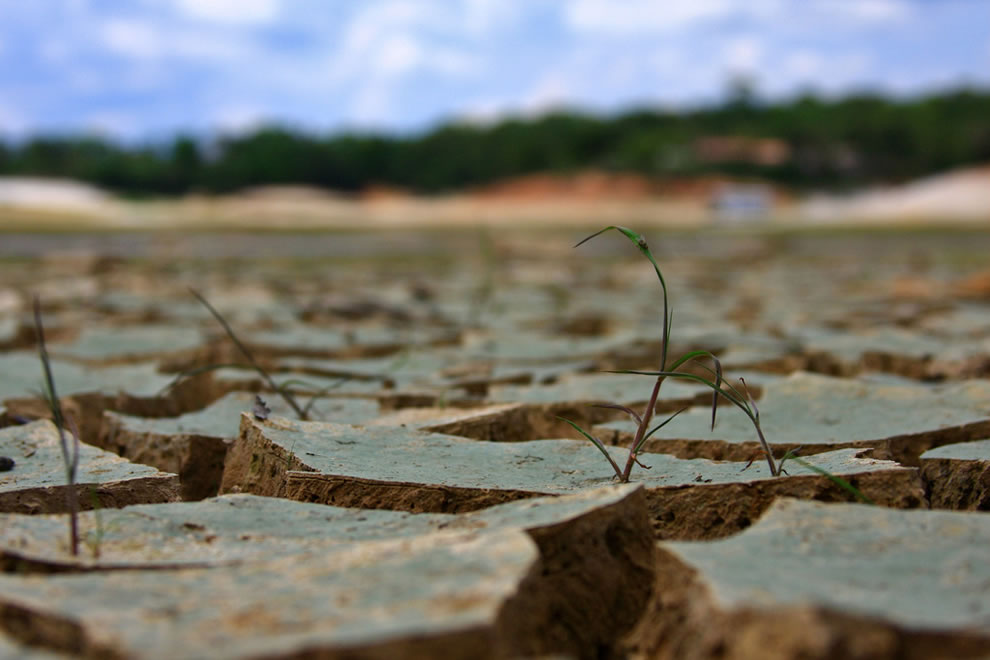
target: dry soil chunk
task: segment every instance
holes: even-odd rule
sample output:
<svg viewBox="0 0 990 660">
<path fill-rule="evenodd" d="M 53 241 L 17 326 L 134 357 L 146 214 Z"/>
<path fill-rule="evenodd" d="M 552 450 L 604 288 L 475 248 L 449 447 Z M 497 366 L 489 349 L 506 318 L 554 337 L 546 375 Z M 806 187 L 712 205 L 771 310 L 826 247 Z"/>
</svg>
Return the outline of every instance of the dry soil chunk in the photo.
<svg viewBox="0 0 990 660">
<path fill-rule="evenodd" d="M 46 650 L 36 647 L 29 646 L 20 642 L 9 635 L 0 632 L 0 660 L 63 660 L 70 657 L 69 655 Z"/>
<path fill-rule="evenodd" d="M 940 386 L 884 384 L 854 379 L 841 379 L 809 373 L 798 373 L 767 384 L 759 404 L 762 425 L 766 438 L 779 456 L 789 449 L 801 447 L 804 455 L 845 447 L 874 448 L 876 456 L 917 466 L 919 455 L 931 447 L 990 436 L 990 382 L 981 380 L 967 381 Z M 696 407 L 677 417 L 658 434 L 664 437 L 647 440 L 646 451 L 670 453 L 682 457 L 704 457 L 727 460 L 748 460 L 759 453 L 756 434 L 749 419 L 739 411 L 723 403 L 714 432 L 710 430 L 711 407 Z M 604 424 L 600 437 L 613 443 L 628 444 L 635 429 L 629 421 Z"/>
<path fill-rule="evenodd" d="M 15 317 L 4 317 L 0 316 L 0 349 L 9 348 L 13 346 L 18 338 L 20 327 L 19 319 Z M 0 291 L 0 295 L 2 295 L 3 291 Z"/>
<path fill-rule="evenodd" d="M 921 471 L 927 487 L 932 508 L 990 511 L 990 440 L 983 439 L 978 441 L 946 445 L 925 452 L 921 457 Z"/>
<path fill-rule="evenodd" d="M 526 534 L 516 531 L 498 537 L 444 534 L 367 544 L 323 556 L 289 557 L 279 561 L 219 568 L 164 571 L 132 571 L 66 576 L 0 576 L 0 603 L 21 613 L 16 622 L 2 620 L 1 626 L 17 625 L 18 638 L 90 657 L 164 658 L 169 657 L 214 657 L 218 658 L 295 657 L 311 654 L 323 657 L 496 657 L 492 647 L 497 640 L 509 638 L 499 627 L 501 610 L 508 606 L 538 558 L 537 548 Z"/>
<path fill-rule="evenodd" d="M 513 657 L 554 653 L 593 658 L 607 652 L 649 599 L 654 554 L 640 490 L 605 493 L 605 507 L 576 499 L 556 511 L 516 505 L 489 517 L 389 516 L 383 512 L 347 521 L 338 509 L 281 502 L 290 541 L 309 541 L 308 553 L 283 543 L 294 554 L 276 561 L 256 561 L 201 570 L 111 571 L 70 577 L 0 577 L 0 603 L 25 614 L 13 622 L 21 639 L 44 643 L 53 648 L 99 656 L 113 653 L 128 657 L 296 657 L 306 652 L 325 657 Z M 271 513 L 232 520 L 203 502 L 189 518 L 206 522 L 212 513 L 222 550 L 234 547 L 229 536 L 238 527 L 264 539 L 274 522 Z M 249 503 L 252 513 L 275 502 L 241 496 L 217 501 L 220 507 Z M 348 529 L 350 538 L 365 537 L 361 542 L 329 543 L 330 532 Z M 171 507 L 169 520 L 157 523 L 158 532 L 177 519 L 177 507 Z M 140 513 L 153 517 L 159 507 L 143 507 Z M 56 624 L 76 628 L 62 635 Z"/>
<path fill-rule="evenodd" d="M 256 354 L 271 356 L 308 356 L 321 358 L 365 357 L 384 356 L 394 354 L 405 348 L 431 347 L 453 343 L 457 337 L 446 332 L 430 329 L 404 327 L 397 329 L 378 326 L 360 326 L 344 331 L 318 326 L 297 324 L 270 330 L 247 333 L 244 340 Z"/>
<path fill-rule="evenodd" d="M 404 408 L 369 421 L 368 425 L 400 427 L 434 432 L 486 441 L 512 442 L 545 437 L 559 427 L 546 407 L 514 403 L 506 403 L 466 409 L 429 407 L 419 408 Z"/>
<path fill-rule="evenodd" d="M 503 442 L 513 442 L 566 436 L 574 430 L 562 417 L 587 427 L 625 416 L 624 412 L 595 404 L 645 405 L 652 388 L 652 381 L 644 376 L 601 374 L 581 374 L 563 378 L 556 384 L 537 386 L 501 386 L 491 388 L 489 399 L 501 402 L 483 406 L 466 408 L 446 407 L 404 408 L 368 423 L 376 425 L 402 426 L 480 440 Z M 711 393 L 705 388 L 673 380 L 668 385 L 667 395 L 658 405 L 658 410 L 670 411 L 711 400 Z M 759 394 L 759 387 L 754 385 L 753 392 Z"/>
<path fill-rule="evenodd" d="M 655 550 L 642 488 L 630 485 L 609 487 L 571 496 L 528 499 L 462 515 L 423 514 L 338 508 L 249 495 L 231 495 L 200 502 L 137 506 L 81 515 L 80 528 L 86 545 L 82 557 L 71 557 L 64 547 L 65 516 L 0 515 L 0 563 L 8 573 L 33 573 L 220 567 L 246 562 L 261 563 L 292 555 L 301 561 L 391 539 L 411 540 L 440 531 L 496 538 L 524 529 L 539 549 L 539 560 L 520 587 L 518 598 L 528 605 L 512 614 L 512 634 L 538 643 L 532 651 L 569 653 L 577 657 L 597 657 L 612 647 L 631 626 L 651 595 Z"/>
<path fill-rule="evenodd" d="M 639 335 L 628 330 L 602 337 L 578 337 L 562 335 L 553 336 L 519 331 L 516 327 L 504 330 L 494 330 L 467 335 L 463 341 L 463 349 L 468 359 L 492 360 L 504 364 L 542 364 L 592 359 L 626 349 L 630 344 L 640 339 Z"/>
<path fill-rule="evenodd" d="M 330 376 L 311 373 L 275 372 L 270 374 L 276 385 L 299 397 L 335 395 L 373 398 L 382 391 L 380 382 L 370 380 L 354 380 L 336 376 Z M 230 367 L 217 370 L 212 374 L 219 388 L 228 392 L 233 390 L 270 391 L 267 398 L 277 396 L 254 369 Z"/>
<path fill-rule="evenodd" d="M 173 418 L 146 418 L 110 412 L 104 413 L 104 432 L 99 445 L 130 460 L 179 475 L 183 500 L 194 500 L 215 495 L 219 489 L 227 447 L 237 435 L 241 413 L 252 411 L 256 395 L 252 393 L 234 392 L 223 397 L 204 409 Z M 314 405 L 312 413 L 344 422 L 358 423 L 377 416 L 377 403 L 364 398 L 323 399 Z M 273 415 L 294 415 L 293 410 L 280 396 L 266 394 L 264 398 Z"/>
<path fill-rule="evenodd" d="M 451 354 L 433 350 L 411 352 L 407 355 L 335 360 L 300 357 L 288 357 L 278 360 L 279 370 L 295 371 L 351 381 L 375 383 L 379 388 L 403 387 L 431 382 L 439 367 L 453 359 Z"/>
<path fill-rule="evenodd" d="M 341 506 L 435 512 L 465 512 L 516 499 L 580 492 L 612 483 L 612 469 L 592 444 L 571 440 L 542 440 L 512 443 L 487 443 L 394 427 L 359 427 L 276 418 L 263 422 L 242 415 L 241 433 L 229 452 L 221 492 L 238 491 Z M 744 472 L 745 463 L 719 463 L 703 459 L 687 460 L 663 454 L 641 456 L 641 460 L 653 470 L 635 469 L 634 480 L 645 487 L 655 533 L 661 538 L 712 538 L 735 532 L 749 525 L 778 494 L 826 500 L 845 500 L 849 495 L 828 479 L 797 464 L 787 466 L 791 476 L 771 479 L 766 465 L 758 462 Z M 893 506 L 917 506 L 925 504 L 918 470 L 878 460 L 857 458 L 855 449 L 813 455 L 808 460 L 823 469 L 846 478 L 870 497 Z M 614 460 L 625 461 L 624 451 L 612 447 Z"/>
<path fill-rule="evenodd" d="M 596 373 L 565 375 L 556 382 L 546 385 L 503 385 L 490 388 L 488 400 L 499 403 L 522 402 L 534 404 L 539 403 L 611 403 L 627 405 L 644 405 L 648 401 L 654 380 L 640 375 Z M 678 401 L 683 405 L 694 400 L 700 392 L 700 387 L 684 382 L 671 382 L 665 398 Z"/>
<path fill-rule="evenodd" d="M 150 397 L 156 395 L 172 381 L 172 377 L 158 372 L 157 366 L 153 363 L 145 363 L 130 365 L 120 365 L 97 368 L 87 367 L 63 360 L 53 358 L 50 363 L 59 396 L 68 396 L 84 393 L 99 393 L 109 396 L 124 392 L 136 397 Z M 0 400 L 36 396 L 42 389 L 42 370 L 37 351 L 17 351 L 0 354 Z"/>
<path fill-rule="evenodd" d="M 163 358 L 195 349 L 204 344 L 204 335 L 196 328 L 174 325 L 141 325 L 128 327 L 84 327 L 77 338 L 69 343 L 52 348 L 53 357 L 68 359 L 90 364 L 103 364 L 129 362 Z"/>
<path fill-rule="evenodd" d="M 524 529 L 534 534 L 554 526 L 556 534 L 571 526 L 583 526 L 587 532 L 589 520 L 594 522 L 593 534 L 603 535 L 625 525 L 648 536 L 643 493 L 634 485 L 616 485 L 568 496 L 520 500 L 466 514 L 439 514 L 343 508 L 247 494 L 226 495 L 200 501 L 129 506 L 119 509 L 80 513 L 80 532 L 93 544 L 99 539 L 99 556 L 94 549 L 75 558 L 57 541 L 65 535 L 65 515 L 0 514 L 0 541 L 7 564 L 20 559 L 43 571 L 46 564 L 53 569 L 99 569 L 196 565 L 219 565 L 233 562 L 266 560 L 292 553 L 318 553 L 339 545 L 394 538 L 406 538 L 441 530 L 497 533 L 505 529 Z"/>
<path fill-rule="evenodd" d="M 825 504 L 784 499 L 777 502 L 753 527 L 734 537 L 710 543 L 659 543 L 656 598 L 630 640 L 643 657 L 800 659 L 851 658 L 965 658 L 990 656 L 990 567 L 984 557 L 990 537 L 990 518 L 979 514 L 926 511 L 901 511 L 863 505 Z"/>
<path fill-rule="evenodd" d="M 500 442 L 516 442 L 566 436 L 574 429 L 560 417 L 589 428 L 595 424 L 606 422 L 626 413 L 609 408 L 596 407 L 585 401 L 553 403 L 505 403 L 472 407 L 405 407 L 370 421 L 367 425 L 382 426 L 396 426 L 451 435 L 485 441 Z M 396 397 L 404 396 L 399 392 Z"/>
<path fill-rule="evenodd" d="M 177 414 L 195 405 L 199 407 L 216 396 L 213 383 L 208 374 L 187 380 L 165 394 L 165 389 L 173 381 L 172 377 L 158 372 L 157 366 L 152 363 L 126 364 L 97 367 L 89 367 L 64 360 L 52 359 L 50 363 L 57 390 L 66 413 L 76 420 L 84 441 L 94 444 L 98 443 L 103 411 L 107 408 L 158 415 L 170 413 Z M 47 404 L 40 397 L 42 377 L 41 366 L 36 352 L 19 351 L 0 355 L 0 400 L 5 400 L 9 412 L 30 419 L 49 416 Z"/>
<path fill-rule="evenodd" d="M 838 373 L 851 374 L 864 370 L 882 371 L 916 379 L 955 377 L 966 373 L 968 364 L 978 357 L 985 363 L 990 347 L 984 342 L 961 338 L 949 342 L 941 337 L 894 327 L 881 327 L 857 332 L 837 332 L 830 330 L 811 329 L 799 331 L 798 336 L 811 366 L 816 358 Z"/>
<path fill-rule="evenodd" d="M 65 469 L 57 429 L 51 422 L 44 420 L 21 426 L 13 426 L 0 430 L 0 449 L 16 462 L 14 469 L 0 474 L 0 511 L 12 513 L 58 513 L 67 511 Z M 80 444 L 79 463 L 75 489 L 80 509 L 91 509 L 97 501 L 100 508 L 113 508 L 131 504 L 175 501 L 178 497 L 178 479 L 176 475 L 164 473 L 150 467 L 131 463 L 115 455 L 85 444 Z"/>
</svg>

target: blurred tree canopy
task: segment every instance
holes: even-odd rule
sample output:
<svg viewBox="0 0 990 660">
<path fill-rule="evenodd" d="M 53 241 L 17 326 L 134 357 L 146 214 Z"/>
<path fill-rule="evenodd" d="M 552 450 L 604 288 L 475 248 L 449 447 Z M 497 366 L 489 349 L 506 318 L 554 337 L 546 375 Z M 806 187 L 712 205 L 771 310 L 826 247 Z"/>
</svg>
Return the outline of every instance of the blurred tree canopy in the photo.
<svg viewBox="0 0 990 660">
<path fill-rule="evenodd" d="M 489 126 L 451 122 L 420 135 L 405 137 L 355 133 L 318 136 L 272 125 L 250 134 L 207 141 L 180 134 L 168 144 L 124 145 L 96 137 L 41 136 L 19 143 L 0 143 L 0 175 L 68 177 L 86 181 L 126 195 L 173 195 L 191 192 L 225 192 L 263 184 L 302 184 L 352 192 L 374 184 L 397 186 L 426 194 L 457 189 L 536 172 L 567 173 L 585 169 L 632 172 L 663 179 L 716 173 L 759 178 L 796 187 L 837 187 L 907 179 L 962 165 L 990 162 L 990 92 L 965 89 L 901 101 L 867 93 L 829 101 L 809 94 L 774 105 L 733 97 L 720 106 L 673 112 L 642 109 L 607 118 L 563 110 L 532 119 L 509 118 Z"/>
</svg>

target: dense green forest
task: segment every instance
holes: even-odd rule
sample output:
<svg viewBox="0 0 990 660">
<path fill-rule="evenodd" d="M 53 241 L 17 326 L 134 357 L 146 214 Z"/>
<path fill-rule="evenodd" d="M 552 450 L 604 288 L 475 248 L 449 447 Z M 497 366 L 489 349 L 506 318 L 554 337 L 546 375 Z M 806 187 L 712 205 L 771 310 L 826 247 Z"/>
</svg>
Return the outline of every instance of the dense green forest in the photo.
<svg viewBox="0 0 990 660">
<path fill-rule="evenodd" d="M 880 181 L 902 180 L 968 164 L 990 162 L 990 91 L 968 89 L 909 99 L 896 99 L 863 94 L 828 101 L 809 95 L 777 103 L 762 103 L 740 93 L 718 106 L 671 112 L 643 109 L 605 118 L 577 112 L 557 112 L 536 118 L 509 118 L 489 126 L 452 122 L 413 137 L 350 133 L 318 136 L 272 125 L 250 134 L 206 140 L 180 136 L 166 144 L 124 145 L 95 137 L 40 136 L 20 143 L 0 143 L 0 175 L 72 177 L 128 195 L 170 195 L 196 191 L 224 192 L 261 184 L 306 184 L 344 191 L 357 191 L 371 184 L 386 184 L 429 193 L 472 186 L 535 172 L 571 172 L 590 168 L 671 178 L 717 172 L 765 179 L 796 187 L 836 187 Z"/>
</svg>

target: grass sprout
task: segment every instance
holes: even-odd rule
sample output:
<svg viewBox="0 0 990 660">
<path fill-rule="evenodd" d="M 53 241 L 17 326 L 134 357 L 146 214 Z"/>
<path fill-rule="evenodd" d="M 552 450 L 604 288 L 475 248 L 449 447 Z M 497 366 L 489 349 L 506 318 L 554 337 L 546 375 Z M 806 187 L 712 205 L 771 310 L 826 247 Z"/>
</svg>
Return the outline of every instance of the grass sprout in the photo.
<svg viewBox="0 0 990 660">
<path fill-rule="evenodd" d="M 78 469 L 80 448 L 79 433 L 73 421 L 69 418 L 68 423 L 72 425 L 72 431 L 67 433 L 72 437 L 71 441 L 67 438 L 66 419 L 59 400 L 46 346 L 42 319 L 40 297 L 34 296 L 34 315 L 39 354 L 44 376 L 44 396 L 51 412 L 53 421 L 57 429 L 65 469 L 67 486 L 66 493 L 66 504 L 69 514 L 70 548 L 72 556 L 77 556 L 79 547 L 78 514 L 79 508 L 78 497 L 75 486 Z"/>
<path fill-rule="evenodd" d="M 849 493 L 859 501 L 866 504 L 875 505 L 875 502 L 847 480 L 821 467 L 801 458 L 797 455 L 798 449 L 791 449 L 786 452 L 784 456 L 780 459 L 779 467 L 782 471 L 785 462 L 789 460 L 799 464 L 803 467 L 827 478 L 839 487 Z"/>
<path fill-rule="evenodd" d="M 472 295 L 466 324 L 470 327 L 477 327 L 480 323 L 482 317 L 489 306 L 494 294 L 497 265 L 498 258 L 493 239 L 487 228 L 480 226 L 478 232 L 478 241 L 481 267 L 482 271 L 478 286 Z"/>
<path fill-rule="evenodd" d="M 321 387 L 303 379 L 293 378 L 274 384 L 273 391 L 283 397 L 292 397 L 292 386 L 299 386 L 312 393 L 308 402 L 302 408 L 301 420 L 307 420 L 319 399 L 350 380 L 351 376 L 343 376 L 329 385 Z M 159 398 L 165 395 L 187 379 L 209 372 L 225 369 L 253 369 L 253 365 L 241 363 L 213 363 L 215 364 L 202 365 L 180 372 L 166 385 L 158 393 Z M 274 383 L 274 378 L 268 384 Z"/>
<path fill-rule="evenodd" d="M 721 362 L 713 353 L 703 350 L 691 351 L 671 361 L 669 354 L 672 326 L 673 311 L 669 303 L 667 284 L 658 263 L 643 236 L 627 227 L 611 225 L 577 242 L 576 248 L 610 230 L 619 232 L 635 245 L 652 266 L 661 286 L 663 297 L 663 311 L 661 331 L 661 351 L 659 369 L 655 371 L 623 370 L 610 373 L 640 374 L 656 378 L 645 410 L 640 414 L 624 406 L 610 404 L 602 406 L 626 412 L 638 426 L 624 466 L 620 468 L 608 453 L 603 443 L 574 422 L 561 418 L 594 444 L 608 459 L 619 481 L 628 482 L 634 465 L 642 465 L 637 459 L 646 441 L 684 410 L 678 411 L 659 424 L 651 427 L 663 382 L 668 378 L 693 381 L 706 386 L 712 391 L 711 429 L 714 429 L 719 401 L 724 398 L 747 415 L 753 425 L 773 476 L 780 476 L 781 470 L 766 440 L 761 426 L 759 410 L 744 380 L 740 379 L 741 390 L 724 380 Z M 683 369 L 690 365 L 707 374 L 701 375 Z"/>
<path fill-rule="evenodd" d="M 305 408 L 301 407 L 287 388 L 279 386 L 238 337 L 224 317 L 219 313 L 203 295 L 191 287 L 190 292 L 207 308 L 224 329 L 235 345 L 248 361 L 251 367 L 258 373 L 271 389 L 280 395 L 283 399 L 294 411 L 300 420 L 308 420 L 309 407 Z"/>
<path fill-rule="evenodd" d="M 102 512 L 102 507 L 96 489 L 91 487 L 90 489 L 91 505 L 94 522 L 94 528 L 88 531 L 83 539 L 83 543 L 87 546 L 94 560 L 99 560 L 101 555 L 103 541 L 106 533 L 106 529 L 103 523 Z"/>
</svg>

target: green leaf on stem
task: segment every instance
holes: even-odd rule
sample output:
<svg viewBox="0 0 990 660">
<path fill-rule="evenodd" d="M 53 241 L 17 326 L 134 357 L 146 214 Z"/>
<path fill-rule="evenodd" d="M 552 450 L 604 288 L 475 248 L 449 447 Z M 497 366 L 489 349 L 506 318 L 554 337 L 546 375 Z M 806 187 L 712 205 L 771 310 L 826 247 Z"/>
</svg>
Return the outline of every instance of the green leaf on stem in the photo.
<svg viewBox="0 0 990 660">
<path fill-rule="evenodd" d="M 636 447 L 634 451 L 635 455 L 639 453 L 642 446 L 649 437 L 672 421 L 676 417 L 687 410 L 689 408 L 682 408 L 672 414 L 665 420 L 650 430 L 642 439 Z"/>
<path fill-rule="evenodd" d="M 849 493 L 858 500 L 863 503 L 871 505 L 875 505 L 876 503 L 848 481 L 839 476 L 832 473 L 797 456 L 793 450 L 789 450 L 780 461 L 778 469 L 781 469 L 785 460 L 791 460 L 806 468 L 827 478 L 841 488 Z"/>
<path fill-rule="evenodd" d="M 601 441 L 596 438 L 587 432 L 579 425 L 572 421 L 556 415 L 556 419 L 567 423 L 587 439 L 606 457 L 619 479 L 623 481 L 623 474 Z"/>
</svg>

